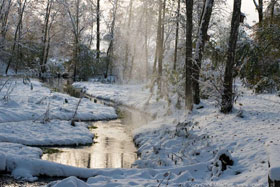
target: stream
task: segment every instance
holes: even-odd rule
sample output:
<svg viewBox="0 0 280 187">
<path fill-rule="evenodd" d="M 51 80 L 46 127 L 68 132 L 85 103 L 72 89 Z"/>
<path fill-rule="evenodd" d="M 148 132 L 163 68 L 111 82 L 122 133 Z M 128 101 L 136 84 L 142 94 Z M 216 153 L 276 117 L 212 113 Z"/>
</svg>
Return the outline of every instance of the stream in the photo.
<svg viewBox="0 0 280 187">
<path fill-rule="evenodd" d="M 134 162 L 138 159 L 137 154 L 137 149 L 134 144 L 131 130 L 136 126 L 147 124 L 152 118 L 146 114 L 137 110 L 123 106 L 116 106 L 114 103 L 87 96 L 88 95 L 82 95 L 80 91 L 72 87 L 73 80 L 69 79 L 54 79 L 48 79 L 43 82 L 45 86 L 56 92 L 60 92 L 79 98 L 84 96 L 88 98 L 93 102 L 101 104 L 113 106 L 117 109 L 119 115 L 119 119 L 108 121 L 87 122 L 90 126 L 89 130 L 95 135 L 92 145 L 88 146 L 68 147 L 52 147 L 50 148 L 60 151 L 52 154 L 43 154 L 42 159 L 54 162 L 77 167 L 88 168 L 131 168 Z M 30 183 L 28 182 L 15 180 L 8 174 L 0 174 L 0 186 L 11 187 L 19 186 L 30 187 L 35 187 L 45 185 L 52 181 L 61 179 L 62 178 L 43 177 L 39 177 L 38 181 Z M 46 148 L 47 150 L 51 147 Z"/>
<path fill-rule="evenodd" d="M 54 162 L 77 167 L 88 168 L 131 168 L 132 164 L 137 160 L 137 150 L 134 144 L 131 132 L 132 126 L 147 122 L 146 116 L 138 111 L 130 111 L 132 110 L 122 106 L 117 108 L 121 114 L 121 119 L 109 121 L 86 122 L 90 124 L 90 130 L 95 136 L 93 144 L 90 146 L 68 147 L 54 147 L 60 151 L 58 153 L 46 154 L 42 155 L 42 159 Z M 71 86 L 72 82 L 71 80 L 61 79 L 49 79 L 43 84 L 55 91 L 65 93 L 77 97 L 82 97 L 79 91 L 75 89 Z M 91 98 L 92 102 L 94 102 L 106 104 L 106 102 L 98 100 L 95 98 Z"/>
</svg>

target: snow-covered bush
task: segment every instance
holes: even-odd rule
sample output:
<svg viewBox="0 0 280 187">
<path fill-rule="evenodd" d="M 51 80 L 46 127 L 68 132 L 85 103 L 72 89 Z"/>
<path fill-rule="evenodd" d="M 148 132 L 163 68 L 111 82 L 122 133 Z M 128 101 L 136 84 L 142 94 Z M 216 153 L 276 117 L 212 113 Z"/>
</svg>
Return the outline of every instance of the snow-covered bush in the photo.
<svg viewBox="0 0 280 187">
<path fill-rule="evenodd" d="M 212 161 L 212 166 L 210 167 L 212 172 L 212 180 L 218 177 L 222 174 L 222 172 L 226 170 L 228 166 L 232 166 L 234 163 L 233 159 L 231 155 L 228 150 L 221 150 L 217 152 L 213 162 Z"/>
<path fill-rule="evenodd" d="M 265 77 L 263 78 L 259 81 L 258 81 L 256 85 L 255 84 L 253 88 L 255 92 L 256 93 L 273 93 L 280 90 L 280 78 L 275 77 L 276 80 L 272 79 L 268 77 Z"/>
</svg>

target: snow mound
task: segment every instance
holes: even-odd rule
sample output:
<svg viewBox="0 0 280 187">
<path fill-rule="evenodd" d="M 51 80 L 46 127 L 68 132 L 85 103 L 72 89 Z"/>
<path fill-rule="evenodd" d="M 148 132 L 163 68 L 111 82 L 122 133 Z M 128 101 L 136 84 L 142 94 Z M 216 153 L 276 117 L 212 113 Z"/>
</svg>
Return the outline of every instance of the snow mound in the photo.
<svg viewBox="0 0 280 187">
<path fill-rule="evenodd" d="M 269 143 L 268 145 L 267 152 L 268 150 L 269 162 L 270 167 L 269 170 L 269 178 L 273 181 L 280 181 L 280 148 L 280 142 L 277 144 L 273 143 Z"/>
<path fill-rule="evenodd" d="M 49 186 L 54 187 L 89 187 L 91 186 L 87 184 L 83 181 L 77 178 L 72 176 L 73 177 L 70 177 L 58 182 L 56 182 L 49 184 Z"/>
<path fill-rule="evenodd" d="M 2 152 L 2 154 L 11 155 L 15 155 L 22 156 L 30 158 L 39 159 L 42 155 L 43 153 L 41 149 L 39 148 L 31 147 L 20 144 L 14 143 L 0 142 L 0 152 Z"/>
<path fill-rule="evenodd" d="M 64 121 L 52 120 L 52 121 L 45 123 L 30 121 L 12 122 L 0 123 L 0 141 L 5 142 L 20 143 L 26 145 L 48 146 L 55 145 L 73 145 L 88 144 L 92 143 L 92 140 L 94 135 L 87 129 L 86 124 L 82 123 L 74 123 L 77 125 L 72 126 L 70 121 Z"/>
</svg>

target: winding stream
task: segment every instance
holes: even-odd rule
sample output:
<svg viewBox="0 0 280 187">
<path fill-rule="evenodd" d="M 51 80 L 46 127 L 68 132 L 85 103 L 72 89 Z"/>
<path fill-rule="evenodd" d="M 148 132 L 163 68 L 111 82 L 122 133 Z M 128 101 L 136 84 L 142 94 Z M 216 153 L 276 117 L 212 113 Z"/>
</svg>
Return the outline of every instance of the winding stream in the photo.
<svg viewBox="0 0 280 187">
<path fill-rule="evenodd" d="M 117 108 L 120 110 L 123 118 L 111 121 L 107 121 L 89 122 L 91 127 L 91 132 L 95 134 L 94 143 L 90 146 L 85 146 L 73 148 L 74 147 L 63 147 L 55 148 L 62 152 L 50 154 L 44 154 L 42 159 L 73 166 L 87 168 L 131 168 L 132 164 L 137 160 L 137 150 L 133 142 L 133 139 L 131 135 L 131 130 L 132 126 L 147 122 L 146 116 L 137 111 L 132 111 L 123 107 Z M 80 97 L 79 93 L 70 86 L 72 82 L 68 80 L 60 79 L 49 79 L 45 84 L 52 89 L 56 91 L 66 93 L 73 96 Z M 96 101 L 95 97 L 92 102 Z"/>
</svg>

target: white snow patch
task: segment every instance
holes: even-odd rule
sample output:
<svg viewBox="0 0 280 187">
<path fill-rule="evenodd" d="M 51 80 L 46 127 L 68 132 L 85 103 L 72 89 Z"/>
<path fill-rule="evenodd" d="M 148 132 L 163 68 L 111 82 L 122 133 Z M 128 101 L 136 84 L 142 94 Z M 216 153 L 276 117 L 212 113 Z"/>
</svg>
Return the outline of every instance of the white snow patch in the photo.
<svg viewBox="0 0 280 187">
<path fill-rule="evenodd" d="M 108 84 L 104 84 L 96 82 L 77 82 L 72 85 L 76 88 L 82 89 L 89 95 L 101 99 L 111 101 L 117 104 L 134 108 L 150 114 L 151 115 L 160 115 L 166 112 L 166 107 L 162 106 L 165 106 L 167 102 L 163 100 L 157 100 L 155 94 L 150 100 L 148 105 L 147 103 L 151 95 L 150 90 L 145 87 L 145 85 L 128 85 Z"/>
<path fill-rule="evenodd" d="M 268 143 L 268 148 L 269 162 L 270 166 L 269 171 L 269 176 L 272 181 L 280 181 L 280 148 L 280 142 L 274 142 L 272 143 Z"/>
<path fill-rule="evenodd" d="M 0 92 L 0 123 L 7 122 L 16 122 L 30 120 L 40 120 L 46 117 L 47 110 L 48 112 L 47 118 L 52 119 L 68 120 L 72 119 L 79 99 L 70 96 L 65 94 L 50 91 L 48 88 L 42 86 L 40 82 L 33 79 L 30 84 L 23 84 L 22 79 L 11 79 L 6 85 Z M 75 115 L 75 120 L 102 120 L 113 119 L 117 118 L 114 108 L 94 103 L 89 100 L 84 98 L 81 102 L 76 117 Z M 1 79 L 0 85 L 4 85 L 5 79 Z"/>
<path fill-rule="evenodd" d="M 0 142 L 5 142 L 20 143 L 26 145 L 48 146 L 55 145 L 73 145 L 88 144 L 92 143 L 93 135 L 86 127 L 87 125 L 83 123 L 75 123 L 75 126 L 72 126 L 70 121 L 65 121 L 54 120 L 45 123 L 30 121 L 12 122 L 0 123 Z"/>
</svg>

